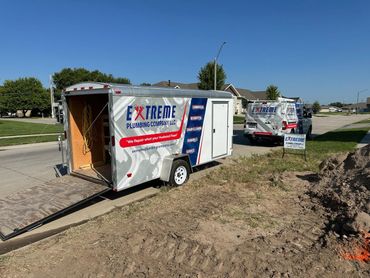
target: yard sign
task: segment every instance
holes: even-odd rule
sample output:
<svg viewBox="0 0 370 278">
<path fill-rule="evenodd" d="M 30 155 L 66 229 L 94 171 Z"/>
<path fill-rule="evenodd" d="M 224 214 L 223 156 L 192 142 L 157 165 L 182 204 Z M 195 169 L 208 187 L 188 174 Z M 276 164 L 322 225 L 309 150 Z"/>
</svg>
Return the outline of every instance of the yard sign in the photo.
<svg viewBox="0 0 370 278">
<path fill-rule="evenodd" d="M 284 135 L 284 139 L 283 158 L 287 149 L 302 150 L 304 151 L 304 156 L 306 161 L 306 135 L 304 134 L 286 134 Z"/>
</svg>

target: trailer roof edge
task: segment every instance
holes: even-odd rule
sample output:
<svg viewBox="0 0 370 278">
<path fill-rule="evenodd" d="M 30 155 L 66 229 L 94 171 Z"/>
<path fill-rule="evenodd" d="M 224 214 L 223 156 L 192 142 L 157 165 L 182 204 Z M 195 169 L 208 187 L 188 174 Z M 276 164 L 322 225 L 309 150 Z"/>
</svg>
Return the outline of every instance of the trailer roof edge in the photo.
<svg viewBox="0 0 370 278">
<path fill-rule="evenodd" d="M 228 92 L 222 91 L 204 90 L 200 90 L 180 89 L 159 87 L 143 86 L 130 85 L 122 84 L 106 83 L 98 82 L 82 82 L 68 87 L 62 92 L 68 95 L 74 95 L 73 92 L 76 92 L 76 95 L 87 94 L 91 91 L 98 91 L 107 90 L 106 93 L 110 93 L 119 92 L 120 96 L 163 96 L 173 97 L 177 96 L 190 97 L 221 98 L 232 98 L 232 94 Z"/>
</svg>

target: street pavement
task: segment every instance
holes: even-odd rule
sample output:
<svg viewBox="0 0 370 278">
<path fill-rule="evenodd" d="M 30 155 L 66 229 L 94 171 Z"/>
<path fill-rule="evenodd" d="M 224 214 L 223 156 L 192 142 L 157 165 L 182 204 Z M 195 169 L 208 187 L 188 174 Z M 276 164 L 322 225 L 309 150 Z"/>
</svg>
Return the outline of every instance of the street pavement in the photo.
<svg viewBox="0 0 370 278">
<path fill-rule="evenodd" d="M 14 121 L 23 122 L 34 123 L 49 124 L 53 125 L 57 124 L 56 119 L 50 118 L 15 118 L 6 118 L 2 117 L 0 120 Z"/>
<path fill-rule="evenodd" d="M 42 182 L 44 182 L 55 178 L 55 174 L 53 166 L 61 162 L 61 155 L 58 148 L 57 142 L 51 142 L 45 143 L 19 146 L 3 147 L 0 148 L 0 197 L 4 197 L 13 193 L 24 190 Z"/>
</svg>

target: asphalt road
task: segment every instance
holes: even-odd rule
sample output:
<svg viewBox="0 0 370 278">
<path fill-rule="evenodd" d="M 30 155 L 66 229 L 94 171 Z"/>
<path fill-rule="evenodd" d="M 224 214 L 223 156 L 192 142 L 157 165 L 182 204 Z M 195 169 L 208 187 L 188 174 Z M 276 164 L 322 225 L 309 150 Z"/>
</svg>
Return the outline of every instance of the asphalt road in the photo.
<svg viewBox="0 0 370 278">
<path fill-rule="evenodd" d="M 51 142 L 18 147 L 0 148 L 0 198 L 31 187 L 41 182 L 47 181 L 55 178 L 55 173 L 52 166 L 61 162 L 61 156 L 56 142 Z M 313 117 L 313 134 L 318 135 L 361 120 L 370 118 L 370 115 L 351 115 L 353 116 L 319 117 Z M 268 152 L 273 147 L 259 146 L 249 146 L 246 138 L 243 137 L 243 125 L 234 125 L 234 152 L 233 156 L 235 157 L 243 155 L 260 154 Z"/>
<path fill-rule="evenodd" d="M 10 148 L 8 149 L 0 148 L 0 197 L 2 197 L 31 187 L 38 183 L 47 181 L 55 178 L 55 173 L 53 166 L 61 162 L 61 156 L 56 142 L 35 144 L 31 146 L 23 146 L 19 148 Z"/>
</svg>

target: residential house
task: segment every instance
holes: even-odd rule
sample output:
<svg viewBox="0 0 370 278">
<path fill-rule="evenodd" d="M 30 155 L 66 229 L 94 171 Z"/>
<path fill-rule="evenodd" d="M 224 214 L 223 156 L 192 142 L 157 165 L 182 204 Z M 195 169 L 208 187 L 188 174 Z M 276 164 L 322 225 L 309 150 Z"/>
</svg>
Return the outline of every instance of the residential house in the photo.
<svg viewBox="0 0 370 278">
<path fill-rule="evenodd" d="M 370 111 L 368 108 L 370 105 L 370 104 L 367 104 L 367 102 L 361 102 L 357 104 L 355 104 L 347 105 L 342 108 L 344 112 L 345 111 L 351 113 L 355 113 L 357 108 L 358 108 L 358 112 L 365 112 Z M 368 99 L 369 101 L 369 98 Z"/>
<path fill-rule="evenodd" d="M 233 95 L 234 101 L 234 114 L 241 114 L 245 113 L 246 105 L 249 100 L 255 100 L 259 99 L 261 100 L 266 99 L 266 91 L 252 91 L 247 89 L 237 88 L 232 84 L 230 83 L 224 85 L 221 90 L 229 92 Z M 184 83 L 174 82 L 170 81 L 162 81 L 154 84 L 151 86 L 158 87 L 165 87 L 179 89 L 179 88 L 184 89 L 194 89 L 192 90 L 198 89 L 198 83 Z"/>
</svg>

